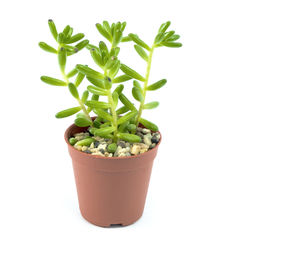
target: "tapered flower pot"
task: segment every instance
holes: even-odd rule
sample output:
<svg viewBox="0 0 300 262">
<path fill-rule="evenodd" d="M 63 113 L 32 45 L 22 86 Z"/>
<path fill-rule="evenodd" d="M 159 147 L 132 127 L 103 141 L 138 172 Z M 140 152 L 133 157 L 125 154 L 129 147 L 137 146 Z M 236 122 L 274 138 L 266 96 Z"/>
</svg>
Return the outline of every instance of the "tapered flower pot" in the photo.
<svg viewBox="0 0 300 262">
<path fill-rule="evenodd" d="M 107 227 L 117 224 L 125 226 L 133 223 L 139 219 L 143 213 L 148 188 L 153 162 L 157 152 L 161 139 L 157 145 L 152 149 L 140 155 L 125 157 L 105 157 L 89 154 L 79 151 L 69 144 L 68 139 L 76 133 L 87 131 L 87 128 L 76 127 L 73 123 L 66 131 L 64 136 L 72 160 L 77 190 L 80 210 L 83 217 L 89 222 L 98 226 Z"/>
</svg>

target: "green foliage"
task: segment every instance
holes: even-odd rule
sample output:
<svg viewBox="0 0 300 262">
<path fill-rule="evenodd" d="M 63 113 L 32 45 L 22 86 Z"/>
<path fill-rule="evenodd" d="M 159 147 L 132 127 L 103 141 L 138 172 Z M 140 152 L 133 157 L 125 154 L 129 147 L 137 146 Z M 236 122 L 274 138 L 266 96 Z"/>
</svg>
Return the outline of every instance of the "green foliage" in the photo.
<svg viewBox="0 0 300 262">
<path fill-rule="evenodd" d="M 147 91 L 154 91 L 159 89 L 166 84 L 167 80 L 163 79 L 149 85 L 149 78 L 153 53 L 156 48 L 161 46 L 172 47 L 180 47 L 182 43 L 176 42 L 180 37 L 173 31 L 168 31 L 171 22 L 167 22 L 161 25 L 152 45 L 149 45 L 145 42 L 136 34 L 123 35 L 126 27 L 126 22 L 122 22 L 110 23 L 106 21 L 96 24 L 97 29 L 106 42 L 100 40 L 98 45 L 90 44 L 83 33 L 74 33 L 73 28 L 69 25 L 65 26 L 61 32 L 58 31 L 53 21 L 49 19 L 48 23 L 50 31 L 58 47 L 54 47 L 44 42 L 40 42 L 39 45 L 42 50 L 56 55 L 61 73 L 61 79 L 46 76 L 42 76 L 41 79 L 45 83 L 56 86 L 67 86 L 70 93 L 78 105 L 61 111 L 56 114 L 56 118 L 64 118 L 76 114 L 75 124 L 80 127 L 89 127 L 89 132 L 96 136 L 112 139 L 114 141 L 109 146 L 108 151 L 114 153 L 117 147 L 116 142 L 120 139 L 134 143 L 140 142 L 141 138 L 135 134 L 137 127 L 140 124 L 154 131 L 158 131 L 158 127 L 153 123 L 141 117 L 144 109 L 152 109 L 158 106 L 160 102 L 154 101 L 146 103 L 146 95 Z M 146 72 L 145 77 L 119 60 L 120 43 L 132 41 L 135 50 L 138 54 L 146 63 Z M 68 57 L 75 54 L 84 49 L 85 47 L 88 51 L 97 68 L 94 69 L 88 65 L 81 64 L 77 64 L 76 67 L 66 73 Z M 138 110 L 134 105 L 123 93 L 124 87 L 123 83 L 133 79 L 132 96 L 139 103 Z M 95 139 L 88 137 L 83 140 L 77 142 L 75 138 L 70 139 L 70 144 L 74 145 L 90 145 Z M 80 86 L 86 79 L 89 83 L 80 95 Z M 97 117 L 93 121 L 90 116 L 90 112 L 94 112 Z M 118 107 L 119 101 L 123 104 Z M 89 93 L 93 94 L 89 99 Z"/>
</svg>

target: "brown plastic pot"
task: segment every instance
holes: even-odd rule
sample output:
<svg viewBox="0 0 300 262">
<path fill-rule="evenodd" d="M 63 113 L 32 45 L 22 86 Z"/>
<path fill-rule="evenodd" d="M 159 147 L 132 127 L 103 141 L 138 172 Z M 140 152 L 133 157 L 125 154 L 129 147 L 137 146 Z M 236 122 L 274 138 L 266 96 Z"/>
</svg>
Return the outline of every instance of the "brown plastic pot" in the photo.
<svg viewBox="0 0 300 262">
<path fill-rule="evenodd" d="M 103 227 L 108 227 L 112 225 L 130 225 L 139 219 L 143 213 L 149 182 L 154 159 L 156 156 L 160 142 L 152 149 L 142 154 L 136 156 L 122 157 L 104 157 L 89 154 L 79 151 L 69 144 L 68 139 L 76 133 L 86 131 L 87 128 L 78 127 L 73 124 L 66 131 L 64 136 L 72 160 L 77 190 L 79 203 L 80 212 L 85 219 L 91 223 Z"/>
</svg>

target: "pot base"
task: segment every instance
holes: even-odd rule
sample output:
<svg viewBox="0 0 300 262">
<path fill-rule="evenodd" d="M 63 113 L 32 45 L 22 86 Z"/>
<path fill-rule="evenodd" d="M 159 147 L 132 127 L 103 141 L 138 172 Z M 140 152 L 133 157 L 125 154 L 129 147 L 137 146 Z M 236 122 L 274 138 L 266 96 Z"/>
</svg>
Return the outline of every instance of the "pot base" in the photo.
<svg viewBox="0 0 300 262">
<path fill-rule="evenodd" d="M 111 223 L 95 221 L 86 217 L 85 216 L 81 211 L 81 213 L 82 217 L 88 222 L 96 226 L 107 228 L 120 227 L 125 227 L 133 224 L 138 221 L 141 217 L 142 215 L 135 219 L 130 221 L 125 221 L 117 223 Z"/>
</svg>

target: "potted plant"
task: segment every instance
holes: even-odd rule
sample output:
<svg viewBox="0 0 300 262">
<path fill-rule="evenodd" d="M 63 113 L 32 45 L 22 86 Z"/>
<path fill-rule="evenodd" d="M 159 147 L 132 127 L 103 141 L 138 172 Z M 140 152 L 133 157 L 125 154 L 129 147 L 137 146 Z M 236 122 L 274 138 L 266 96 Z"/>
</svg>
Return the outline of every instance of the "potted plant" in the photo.
<svg viewBox="0 0 300 262">
<path fill-rule="evenodd" d="M 49 19 L 48 23 L 51 33 L 57 43 L 55 48 L 43 42 L 38 43 L 42 49 L 56 55 L 61 73 L 61 79 L 42 75 L 41 80 L 50 85 L 67 87 L 76 102 L 77 106 L 60 111 L 56 114 L 56 118 L 64 118 L 76 114 L 74 122 L 65 132 L 65 139 L 72 159 L 81 214 L 87 220 L 96 225 L 105 227 L 115 224 L 128 225 L 133 223 L 140 218 L 143 212 L 152 167 L 161 139 L 161 135 L 156 125 L 142 117 L 143 110 L 155 108 L 160 104 L 156 101 L 146 103 L 146 92 L 157 90 L 166 84 L 166 78 L 150 84 L 149 79 L 153 53 L 155 49 L 162 46 L 171 47 L 180 47 L 181 43 L 175 42 L 180 37 L 173 31 L 167 31 L 171 22 L 162 23 L 152 45 L 148 45 L 135 34 L 124 35 L 126 23 L 119 22 L 110 24 L 106 21 L 101 24 L 96 24 L 96 28 L 107 41 L 108 45 L 102 40 L 97 46 L 90 44 L 88 40 L 83 40 L 85 35 L 81 33 L 73 34 L 73 28 L 68 25 L 59 34 L 53 21 Z M 143 76 L 120 61 L 118 57 L 121 43 L 133 41 L 136 52 L 146 61 L 146 74 Z M 67 59 L 83 49 L 89 50 L 90 54 L 98 68 L 96 71 L 87 65 L 77 64 L 72 70 L 66 71 Z M 132 96 L 138 103 L 137 107 L 123 94 L 124 87 L 122 83 L 130 81 Z M 85 78 L 89 83 L 84 91 L 79 96 L 79 88 Z M 96 116 L 91 116 L 92 111 Z"/>
</svg>

